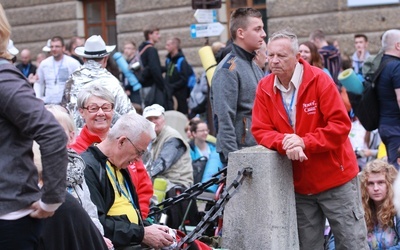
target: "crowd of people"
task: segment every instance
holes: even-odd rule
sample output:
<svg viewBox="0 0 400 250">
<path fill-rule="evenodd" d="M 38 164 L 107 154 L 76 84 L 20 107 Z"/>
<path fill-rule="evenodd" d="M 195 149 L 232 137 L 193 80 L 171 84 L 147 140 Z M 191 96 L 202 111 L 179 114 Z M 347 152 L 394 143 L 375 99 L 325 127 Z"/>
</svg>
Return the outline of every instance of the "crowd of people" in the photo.
<svg viewBox="0 0 400 250">
<path fill-rule="evenodd" d="M 149 214 L 156 201 L 153 184 L 158 178 L 165 181 L 165 198 L 175 197 L 198 182 L 205 182 L 229 164 L 229 153 L 259 144 L 276 151 L 292 161 L 300 249 L 320 249 L 325 246 L 330 249 L 400 249 L 399 221 L 396 211 L 400 211 L 400 184 L 394 185 L 399 166 L 400 126 L 400 30 L 387 30 L 382 37 L 382 48 L 378 55 L 382 61 L 389 60 L 377 82 L 377 93 L 381 109 L 379 129 L 367 132 L 354 114 L 347 91 L 338 78 L 341 71 L 351 67 L 362 81 L 365 73 L 363 66 L 371 57 L 368 48 L 368 37 L 362 33 L 354 36 L 355 51 L 348 62 L 343 58 L 337 45 L 327 39 L 322 29 L 311 32 L 308 41 L 299 42 L 295 33 L 289 30 L 280 30 L 270 35 L 267 40 L 261 13 L 254 8 L 238 8 L 230 17 L 230 39 L 226 44 L 218 42 L 212 46 L 217 65 L 209 90 L 209 115 L 193 113 L 188 104 L 191 88 L 189 82 L 194 72 L 183 52 L 180 38 L 171 37 L 166 40 L 166 63 L 162 64 L 155 44 L 161 42 L 160 29 L 154 26 L 144 28 L 144 42 L 139 45 L 134 41 L 125 41 L 122 52 L 124 62 L 112 59 L 116 46 L 106 44 L 100 35 L 94 35 L 86 39 L 73 37 L 66 44 L 62 36 L 51 37 L 33 63 L 29 49 L 18 50 L 10 39 L 11 28 L 0 4 L 0 121 L 1 133 L 0 168 L 4 174 L 0 178 L 0 245 L 2 249 L 173 249 L 176 245 L 175 231 L 184 223 L 196 225 L 201 219 L 195 200 L 187 200 L 167 211 L 167 219 L 163 226 Z M 167 114 L 171 110 L 184 114 L 187 128 L 183 132 L 167 124 Z M 331 229 L 329 242 L 324 234 L 327 220 Z M 204 191 L 215 194 L 218 185 L 211 185 Z M 387 154 L 379 155 L 379 149 L 385 145 Z M 204 71 L 201 79 L 207 81 Z"/>
</svg>

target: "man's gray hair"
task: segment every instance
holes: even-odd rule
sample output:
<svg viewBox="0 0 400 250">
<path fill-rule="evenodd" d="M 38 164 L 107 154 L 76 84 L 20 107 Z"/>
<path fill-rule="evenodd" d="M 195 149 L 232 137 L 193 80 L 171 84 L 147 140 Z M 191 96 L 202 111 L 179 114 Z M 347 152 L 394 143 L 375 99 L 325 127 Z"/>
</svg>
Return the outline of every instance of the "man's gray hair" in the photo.
<svg viewBox="0 0 400 250">
<path fill-rule="evenodd" d="M 156 136 L 156 134 L 152 123 L 142 116 L 138 114 L 131 112 L 121 116 L 110 130 L 108 134 L 108 138 L 112 139 L 116 139 L 122 136 L 126 136 L 134 142 L 139 142 L 142 135 L 144 134 L 149 136 L 153 140 Z"/>
<path fill-rule="evenodd" d="M 394 49 L 396 43 L 400 42 L 400 30 L 396 29 L 390 29 L 392 30 L 388 30 L 383 34 L 382 39 L 382 50 L 386 52 L 387 51 L 393 49 Z"/>
<path fill-rule="evenodd" d="M 285 29 L 276 32 L 272 34 L 268 40 L 268 43 L 275 40 L 282 39 L 286 39 L 290 40 L 293 53 L 296 54 L 298 53 L 299 47 L 298 40 L 296 34 L 289 30 Z"/>
<path fill-rule="evenodd" d="M 80 91 L 77 97 L 77 107 L 80 108 L 84 108 L 84 106 L 89 98 L 93 96 L 103 99 L 111 103 L 115 106 L 115 98 L 114 96 L 109 90 L 102 86 L 95 83 L 90 83 L 86 85 L 80 90 Z"/>
</svg>

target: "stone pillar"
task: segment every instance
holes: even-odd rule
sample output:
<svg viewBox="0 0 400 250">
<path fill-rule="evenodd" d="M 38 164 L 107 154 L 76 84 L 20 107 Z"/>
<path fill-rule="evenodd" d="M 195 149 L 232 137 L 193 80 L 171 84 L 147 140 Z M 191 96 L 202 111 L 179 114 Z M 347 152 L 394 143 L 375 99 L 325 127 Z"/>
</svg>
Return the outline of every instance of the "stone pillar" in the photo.
<svg viewBox="0 0 400 250">
<path fill-rule="evenodd" d="M 222 247 L 231 250 L 257 250 L 261 249 L 268 250 L 299 250 L 294 192 L 291 162 L 284 156 L 279 155 L 276 151 L 273 151 L 261 146 L 255 146 L 229 154 L 229 163 L 227 178 L 227 185 L 231 184 L 237 176 L 238 171 L 245 167 L 249 167 L 253 168 L 252 177 L 245 179 L 240 189 L 230 200 L 225 207 L 223 222 L 222 239 Z"/>
</svg>

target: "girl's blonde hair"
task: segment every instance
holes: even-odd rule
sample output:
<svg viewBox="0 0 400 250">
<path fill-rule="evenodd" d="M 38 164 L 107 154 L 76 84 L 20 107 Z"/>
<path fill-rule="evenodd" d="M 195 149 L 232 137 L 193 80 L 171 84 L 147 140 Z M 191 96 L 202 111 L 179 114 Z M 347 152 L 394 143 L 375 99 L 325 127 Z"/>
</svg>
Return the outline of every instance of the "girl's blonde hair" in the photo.
<svg viewBox="0 0 400 250">
<path fill-rule="evenodd" d="M 69 132 L 75 132 L 76 128 L 75 124 L 72 117 L 65 108 L 59 105 L 50 104 L 45 106 L 47 110 L 51 112 L 56 119 L 61 125 L 66 127 L 67 128 Z"/>
<path fill-rule="evenodd" d="M 393 203 L 393 183 L 397 175 L 397 170 L 391 165 L 385 161 L 381 160 L 373 160 L 367 164 L 360 174 L 361 184 L 361 188 L 362 202 L 365 212 L 365 219 L 368 231 L 372 231 L 375 225 L 380 224 L 383 228 L 392 227 L 394 226 L 393 218 L 396 214 L 396 212 Z M 368 178 L 371 173 L 378 174 L 384 174 L 387 188 L 387 193 L 385 199 L 380 207 L 376 207 L 374 201 L 370 198 L 367 190 L 368 182 Z"/>
<path fill-rule="evenodd" d="M 8 53 L 7 48 L 11 33 L 11 28 L 7 18 L 4 10 L 1 4 L 0 5 L 0 58 L 4 58 L 8 60 L 11 60 L 13 56 L 12 55 Z"/>
</svg>

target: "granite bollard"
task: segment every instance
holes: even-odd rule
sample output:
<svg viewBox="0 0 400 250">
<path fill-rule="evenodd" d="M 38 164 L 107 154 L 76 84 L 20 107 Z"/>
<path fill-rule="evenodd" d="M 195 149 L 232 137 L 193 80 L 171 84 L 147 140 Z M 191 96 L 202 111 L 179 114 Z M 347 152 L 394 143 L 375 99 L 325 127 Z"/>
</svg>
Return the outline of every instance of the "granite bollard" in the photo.
<svg viewBox="0 0 400 250">
<path fill-rule="evenodd" d="M 252 176 L 245 179 L 237 192 L 229 201 L 225 207 L 223 221 L 222 244 L 223 249 L 236 250 L 298 250 L 299 248 L 294 191 L 291 161 L 285 156 L 280 155 L 275 151 L 269 150 L 262 146 L 254 146 L 237 151 L 229 154 L 228 170 L 227 177 L 227 185 L 231 184 L 233 180 L 237 177 L 238 171 L 246 167 L 251 167 L 253 170 Z"/>
</svg>

